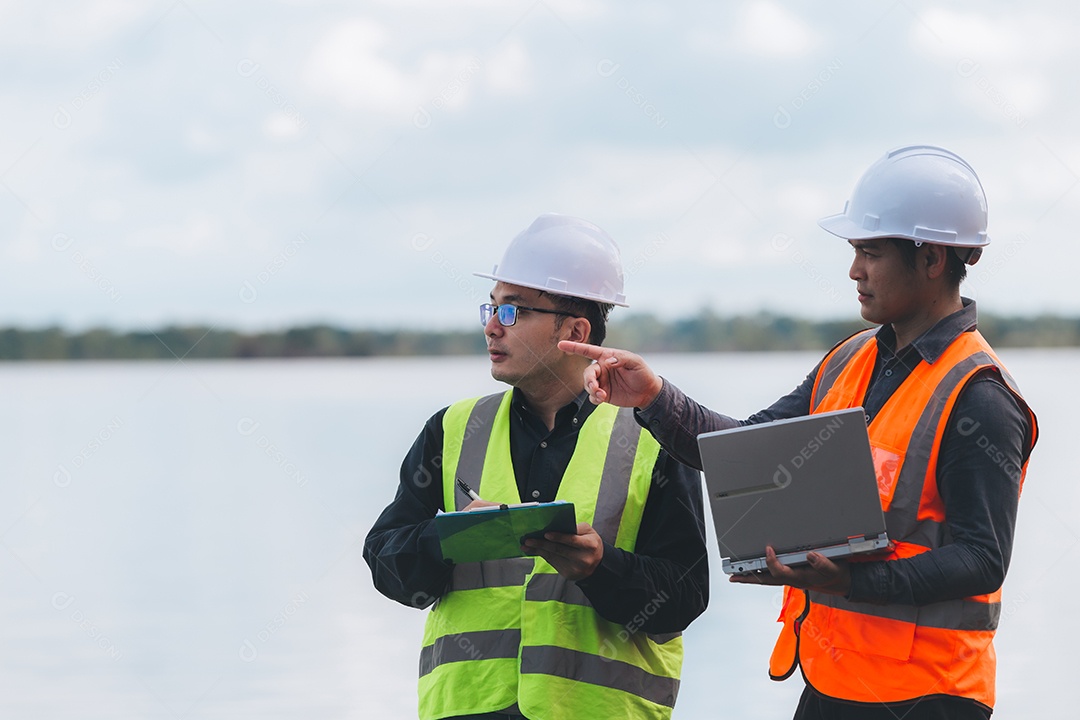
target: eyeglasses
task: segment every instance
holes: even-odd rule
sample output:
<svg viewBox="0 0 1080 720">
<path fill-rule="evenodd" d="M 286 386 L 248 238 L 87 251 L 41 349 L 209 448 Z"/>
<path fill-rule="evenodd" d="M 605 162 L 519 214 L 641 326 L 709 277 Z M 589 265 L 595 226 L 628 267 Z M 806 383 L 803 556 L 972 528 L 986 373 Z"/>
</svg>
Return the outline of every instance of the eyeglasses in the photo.
<svg viewBox="0 0 1080 720">
<path fill-rule="evenodd" d="M 556 310 L 513 305 L 509 304 L 496 305 L 487 303 L 480 305 L 480 318 L 482 325 L 486 326 L 493 316 L 497 316 L 501 326 L 513 326 L 516 322 L 520 310 L 572 317 L 581 317 L 570 313 Z"/>
</svg>

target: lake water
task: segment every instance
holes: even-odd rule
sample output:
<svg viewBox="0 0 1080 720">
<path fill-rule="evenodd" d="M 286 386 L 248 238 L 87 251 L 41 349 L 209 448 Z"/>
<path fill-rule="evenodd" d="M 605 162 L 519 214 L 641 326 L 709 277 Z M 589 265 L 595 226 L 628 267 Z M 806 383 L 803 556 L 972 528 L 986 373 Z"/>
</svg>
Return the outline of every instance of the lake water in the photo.
<svg viewBox="0 0 1080 720">
<path fill-rule="evenodd" d="M 428 416 L 455 399 L 498 390 L 482 357 L 293 362 L 0 364 L 0 388 L 7 410 L 0 419 L 4 449 L 0 499 L 0 718 L 414 718 L 417 658 L 425 612 L 399 606 L 375 592 L 361 554 L 364 535 L 396 489 L 398 464 Z M 1074 715 L 1072 640 L 1080 635 L 1080 619 L 1067 602 L 1080 580 L 1069 580 L 1078 559 L 1080 485 L 1069 453 L 1079 437 L 1070 380 L 1080 369 L 1078 350 L 1007 350 L 1001 353 L 1041 420 L 1042 437 L 1029 469 L 999 632 L 998 718 Z M 712 540 L 713 583 L 710 607 L 685 634 L 686 658 L 676 718 L 790 718 L 802 681 L 769 682 L 765 667 L 776 629 L 778 590 L 729 586 L 723 579 Z M 653 366 L 704 403 L 741 418 L 795 387 L 820 356 L 816 353 L 656 355 Z"/>
</svg>

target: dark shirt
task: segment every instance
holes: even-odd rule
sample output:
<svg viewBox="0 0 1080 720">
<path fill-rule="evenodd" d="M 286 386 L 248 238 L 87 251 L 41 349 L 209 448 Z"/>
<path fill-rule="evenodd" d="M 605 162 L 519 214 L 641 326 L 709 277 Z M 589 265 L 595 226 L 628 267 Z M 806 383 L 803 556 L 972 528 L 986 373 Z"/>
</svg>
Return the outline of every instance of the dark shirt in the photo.
<svg viewBox="0 0 1080 720">
<path fill-rule="evenodd" d="M 708 599 L 708 566 L 700 474 L 661 451 L 655 465 L 634 552 L 618 549 L 605 541 L 602 560 L 591 577 L 576 582 L 602 618 L 652 633 L 670 633 L 684 630 L 706 607 Z M 385 596 L 407 605 L 426 607 L 443 594 L 453 566 L 443 561 L 432 518 L 443 506 L 441 471 L 444 408 L 429 419 L 403 462 L 395 500 L 382 512 L 366 538 L 364 551 L 376 588 Z M 575 448 L 579 429 L 595 408 L 582 394 L 558 411 L 552 431 L 524 405 L 522 395 L 515 389 L 510 416 L 511 460 L 522 501 L 553 501 Z"/>
<path fill-rule="evenodd" d="M 964 386 L 953 408 L 941 443 L 937 468 L 938 492 L 942 498 L 951 542 L 935 550 L 900 560 L 852 563 L 850 601 L 920 605 L 992 592 L 1001 586 L 1009 565 L 1019 496 L 1020 470 L 1027 458 L 1032 429 L 1027 412 L 994 370 L 983 370 Z M 677 458 L 694 467 L 702 467 L 696 437 L 700 433 L 809 414 L 812 389 L 821 366 L 820 362 L 796 389 L 767 408 L 741 421 L 711 411 L 692 400 L 665 380 L 660 396 L 647 408 L 637 411 L 637 419 Z M 863 404 L 869 422 L 922 360 L 932 364 L 961 333 L 975 330 L 977 317 L 975 302 L 964 298 L 964 308 L 941 321 L 897 353 L 895 333 L 890 325 L 881 326 L 876 333 L 879 352 Z"/>
</svg>

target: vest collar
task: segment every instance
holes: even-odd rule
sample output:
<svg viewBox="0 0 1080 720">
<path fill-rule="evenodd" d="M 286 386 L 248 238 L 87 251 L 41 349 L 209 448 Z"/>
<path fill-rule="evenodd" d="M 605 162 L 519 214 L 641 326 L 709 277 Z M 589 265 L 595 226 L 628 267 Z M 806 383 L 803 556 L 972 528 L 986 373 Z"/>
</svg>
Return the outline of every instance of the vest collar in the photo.
<svg viewBox="0 0 1080 720">
<path fill-rule="evenodd" d="M 977 326 L 977 312 L 975 300 L 962 297 L 963 308 L 941 320 L 913 341 L 910 346 L 929 364 L 935 363 L 952 343 L 963 333 L 975 330 Z M 896 337 L 892 326 L 888 324 L 880 327 L 876 334 L 876 339 L 883 354 L 894 355 L 896 350 Z"/>
</svg>

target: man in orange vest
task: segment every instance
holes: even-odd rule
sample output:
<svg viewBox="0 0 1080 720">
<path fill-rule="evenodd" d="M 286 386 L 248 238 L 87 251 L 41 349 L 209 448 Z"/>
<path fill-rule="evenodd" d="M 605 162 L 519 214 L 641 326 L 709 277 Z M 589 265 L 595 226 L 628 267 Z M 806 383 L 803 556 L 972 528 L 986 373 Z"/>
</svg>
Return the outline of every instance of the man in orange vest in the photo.
<svg viewBox="0 0 1080 720">
<path fill-rule="evenodd" d="M 818 221 L 826 231 L 848 240 L 855 254 L 848 276 L 856 283 L 862 318 L 878 326 L 856 334 L 836 345 L 793 392 L 746 420 L 736 420 L 698 405 L 630 352 L 562 342 L 559 348 L 595 359 L 584 375 L 591 401 L 636 408 L 636 417 L 676 459 L 701 468 L 696 436 L 704 432 L 857 406 L 864 408 L 888 533 L 895 543 L 888 556 L 836 562 L 810 552 L 807 566 L 786 567 L 768 550 L 768 575 L 731 577 L 732 582 L 785 586 L 781 633 L 770 661 L 770 677 L 783 681 L 799 667 L 806 684 L 795 718 L 812 719 L 988 718 L 993 710 L 996 660 L 992 641 L 1000 613 L 1000 590 L 1010 559 L 1018 501 L 1029 456 L 1038 436 L 1036 420 L 1009 374 L 976 328 L 976 304 L 959 294 L 959 286 L 988 243 L 986 197 L 973 168 L 958 156 L 937 146 L 910 146 L 891 151 L 865 171 L 843 213 Z"/>
</svg>

